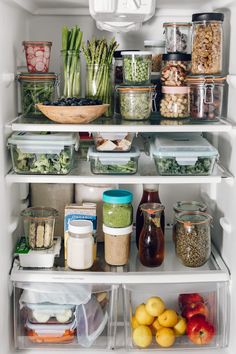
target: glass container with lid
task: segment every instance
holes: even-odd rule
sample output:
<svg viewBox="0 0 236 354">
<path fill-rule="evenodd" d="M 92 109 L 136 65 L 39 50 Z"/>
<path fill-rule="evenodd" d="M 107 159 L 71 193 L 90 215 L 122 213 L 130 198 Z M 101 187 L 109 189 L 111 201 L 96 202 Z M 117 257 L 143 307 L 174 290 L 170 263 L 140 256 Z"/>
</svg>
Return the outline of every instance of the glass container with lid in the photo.
<svg viewBox="0 0 236 354">
<path fill-rule="evenodd" d="M 47 73 L 49 69 L 50 56 L 51 50 L 52 42 L 44 41 L 23 41 L 22 45 L 23 44 L 25 52 L 28 71 L 32 73 L 37 73 L 41 72 Z"/>
<path fill-rule="evenodd" d="M 163 41 L 149 40 L 145 40 L 144 42 L 144 46 L 147 50 L 152 52 L 152 73 L 158 73 L 161 71 L 162 61 L 162 56 L 165 52 L 165 42 Z"/>
<path fill-rule="evenodd" d="M 193 28 L 192 39 L 192 74 L 196 75 L 203 74 L 209 75 L 213 74 L 221 74 L 222 70 L 222 62 L 223 40 L 223 29 L 222 27 L 224 19 L 224 13 L 197 13 L 192 15 Z"/>
<path fill-rule="evenodd" d="M 160 104 L 160 110 L 161 116 L 168 118 L 184 118 L 189 117 L 190 112 L 189 111 L 189 87 L 184 86 L 180 87 L 175 87 L 163 86 L 162 89 L 163 97 Z"/>
<path fill-rule="evenodd" d="M 150 84 L 151 79 L 152 63 L 152 52 L 148 51 L 122 51 L 123 61 L 123 80 L 126 85 L 146 85 Z"/>
<path fill-rule="evenodd" d="M 185 266 L 190 267 L 199 267 L 206 263 L 210 256 L 211 252 L 211 229 L 212 217 L 206 213 L 198 212 L 183 212 L 176 216 L 176 221 L 175 236 L 176 234 L 175 245 L 176 255 Z"/>
<path fill-rule="evenodd" d="M 167 22 L 163 24 L 163 26 L 165 31 L 166 51 L 168 53 L 190 53 L 191 51 L 191 38 L 190 40 L 191 32 L 191 23 L 179 22 Z"/>
<path fill-rule="evenodd" d="M 225 79 L 225 77 L 217 76 L 189 76 L 186 78 L 186 82 L 190 89 L 190 114 L 192 118 L 199 119 L 215 119 L 220 118 L 222 114 L 223 98 Z"/>
<path fill-rule="evenodd" d="M 185 85 L 186 76 L 189 74 L 191 65 L 191 56 L 190 54 L 178 53 L 170 53 L 168 54 L 164 54 L 162 57 L 163 60 L 162 63 L 161 77 L 162 85 L 167 86 L 185 86 L 186 84 Z"/>
<path fill-rule="evenodd" d="M 132 225 L 133 221 L 133 212 L 132 201 L 133 197 L 132 193 L 126 190 L 108 190 L 103 193 L 103 225 L 113 228 L 123 228 Z"/>
</svg>

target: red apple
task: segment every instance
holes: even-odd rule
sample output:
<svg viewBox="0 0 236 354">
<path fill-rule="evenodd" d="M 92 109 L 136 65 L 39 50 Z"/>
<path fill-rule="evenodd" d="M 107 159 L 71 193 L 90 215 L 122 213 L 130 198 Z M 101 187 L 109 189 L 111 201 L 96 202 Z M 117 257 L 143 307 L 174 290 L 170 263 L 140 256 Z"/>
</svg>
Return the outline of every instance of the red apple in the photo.
<svg viewBox="0 0 236 354">
<path fill-rule="evenodd" d="M 198 302 L 200 303 L 194 303 L 188 304 L 183 308 L 182 312 L 182 316 L 186 318 L 187 320 L 194 316 L 194 315 L 198 315 L 198 314 L 202 315 L 206 318 L 207 318 L 209 314 L 208 308 L 204 303 Z"/>
<path fill-rule="evenodd" d="M 178 300 L 180 309 L 181 309 L 188 304 L 195 303 L 203 302 L 204 304 L 204 300 L 202 296 L 198 293 L 188 293 L 184 294 L 180 294 Z"/>
<path fill-rule="evenodd" d="M 199 345 L 208 344 L 213 338 L 215 334 L 215 329 L 213 325 L 204 318 L 204 316 L 200 315 L 196 315 L 192 317 L 187 321 L 187 326 L 186 331 L 188 338 L 195 344 Z"/>
</svg>

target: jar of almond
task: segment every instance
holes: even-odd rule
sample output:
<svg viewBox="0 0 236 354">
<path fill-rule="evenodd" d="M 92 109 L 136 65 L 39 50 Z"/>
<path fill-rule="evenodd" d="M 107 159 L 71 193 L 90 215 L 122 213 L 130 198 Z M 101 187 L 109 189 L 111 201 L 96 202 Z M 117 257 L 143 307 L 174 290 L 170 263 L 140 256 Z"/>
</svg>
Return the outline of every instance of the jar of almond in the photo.
<svg viewBox="0 0 236 354">
<path fill-rule="evenodd" d="M 191 56 L 190 54 L 178 53 L 171 53 L 167 54 L 162 55 L 162 64 L 161 77 L 162 85 L 167 86 L 185 86 L 185 80 L 190 71 L 191 63 Z"/>
<path fill-rule="evenodd" d="M 160 110 L 161 116 L 168 118 L 184 118 L 189 117 L 189 88 L 185 86 L 183 87 L 171 87 L 163 86 L 162 88 L 163 98 L 162 98 L 160 106 Z"/>
</svg>

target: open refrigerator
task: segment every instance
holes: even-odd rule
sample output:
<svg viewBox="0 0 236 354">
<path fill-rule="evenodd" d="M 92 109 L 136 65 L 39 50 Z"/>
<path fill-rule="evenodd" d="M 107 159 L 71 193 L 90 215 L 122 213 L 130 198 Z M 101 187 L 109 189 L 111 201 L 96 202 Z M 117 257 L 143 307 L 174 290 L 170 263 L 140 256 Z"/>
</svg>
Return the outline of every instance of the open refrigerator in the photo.
<svg viewBox="0 0 236 354">
<path fill-rule="evenodd" d="M 178 294 L 186 292 L 200 292 L 210 305 L 212 320 L 216 326 L 216 334 L 212 343 L 205 347 L 197 347 L 180 340 L 175 347 L 163 349 L 154 345 L 144 351 L 173 351 L 177 353 L 205 350 L 205 353 L 234 353 L 236 348 L 236 340 L 234 335 L 236 310 L 235 299 L 236 293 L 235 228 L 236 230 L 235 216 L 236 190 L 235 186 L 236 164 L 235 116 L 236 72 L 236 45 L 234 39 L 236 28 L 236 0 L 196 0 L 188 1 L 168 0 L 157 0 L 155 15 L 136 32 L 115 33 L 116 39 L 120 44 L 120 48 L 133 49 L 143 47 L 143 40 L 161 38 L 163 22 L 179 21 L 190 22 L 192 13 L 217 11 L 224 13 L 224 47 L 223 70 L 227 74 L 227 88 L 224 99 L 223 116 L 217 124 L 151 125 L 141 122 L 136 124 L 128 123 L 128 131 L 135 134 L 168 132 L 201 133 L 218 149 L 221 159 L 211 176 L 157 176 L 145 158 L 140 158 L 139 174 L 127 176 L 92 175 L 89 171 L 87 162 L 80 166 L 70 174 L 64 176 L 42 175 L 18 175 L 10 171 L 11 163 L 7 148 L 7 139 L 12 132 L 36 132 L 40 131 L 67 132 L 97 132 L 101 128 L 101 124 L 93 123 L 88 125 L 42 124 L 36 120 L 25 120 L 18 117 L 17 94 L 15 82 L 15 73 L 25 67 L 21 46 L 22 40 L 37 40 L 46 39 L 53 42 L 53 47 L 50 67 L 52 72 L 60 72 L 61 58 L 59 58 L 62 26 L 78 24 L 84 34 L 84 40 L 97 36 L 111 37 L 112 33 L 98 30 L 94 21 L 89 12 L 88 1 L 54 0 L 47 1 L 37 0 L 0 0 L 0 7 L 2 52 L 0 62 L 1 73 L 0 77 L 1 147 L 0 164 L 1 162 L 0 185 L 1 204 L 0 297 L 1 318 L 0 323 L 1 353 L 12 354 L 19 350 L 23 353 L 35 353 L 41 348 L 45 353 L 82 351 L 93 353 L 101 351 L 125 352 L 129 350 L 136 352 L 143 351 L 132 345 L 130 325 L 130 309 L 134 310 L 136 306 L 151 296 L 160 296 L 165 298 L 169 306 L 175 308 Z M 162 266 L 154 269 L 143 267 L 138 261 L 135 243 L 131 246 L 132 250 L 128 267 L 110 267 L 103 262 L 93 271 L 77 272 L 66 269 L 62 265 L 48 270 L 21 269 L 16 262 L 12 263 L 16 241 L 22 231 L 20 212 L 29 205 L 29 185 L 41 183 L 78 184 L 89 183 L 118 185 L 135 193 L 134 210 L 141 197 L 141 185 L 145 183 L 159 184 L 162 202 L 166 207 L 166 256 Z M 40 286 L 46 285 L 81 286 L 88 287 L 93 295 L 105 293 L 107 301 L 105 305 L 109 320 L 101 335 L 91 348 L 83 348 L 76 343 L 53 346 L 27 341 L 22 324 L 25 318 L 25 307 L 18 307 L 23 288 L 30 286 Z M 179 263 L 175 257 L 170 231 L 173 220 L 172 205 L 178 200 L 203 200 L 214 220 L 212 235 L 212 253 L 209 261 L 200 269 L 186 268 Z M 127 132 L 127 123 L 118 126 L 105 119 L 102 123 L 102 132 Z M 82 82 L 85 82 L 85 63 L 82 63 Z"/>
</svg>

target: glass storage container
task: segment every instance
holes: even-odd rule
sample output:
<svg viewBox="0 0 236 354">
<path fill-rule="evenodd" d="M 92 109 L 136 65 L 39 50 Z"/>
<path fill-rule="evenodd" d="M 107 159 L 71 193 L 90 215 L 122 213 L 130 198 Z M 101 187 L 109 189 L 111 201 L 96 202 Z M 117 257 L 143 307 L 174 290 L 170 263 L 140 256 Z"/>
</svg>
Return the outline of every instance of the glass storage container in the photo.
<svg viewBox="0 0 236 354">
<path fill-rule="evenodd" d="M 225 81 L 225 77 L 209 76 L 189 76 L 186 80 L 187 85 L 190 87 L 190 114 L 192 118 L 197 119 L 215 119 L 220 118 L 222 114 L 223 98 L 223 94 Z"/>
<path fill-rule="evenodd" d="M 59 174 L 64 175 L 69 173 L 73 166 L 74 160 L 74 149 L 77 149 L 77 143 L 75 135 L 72 133 L 46 133 L 48 134 L 41 133 L 17 132 L 12 134 L 8 141 L 8 145 L 10 149 L 13 167 L 14 172 L 20 174 Z"/>
<path fill-rule="evenodd" d="M 140 150 L 136 147 L 132 147 L 129 152 L 124 152 L 120 153 L 116 152 L 113 153 L 109 152 L 98 152 L 94 147 L 90 147 L 88 153 L 88 159 L 90 163 L 91 172 L 95 174 L 120 175 L 126 175 L 133 174 L 137 173 L 138 167 L 138 161 L 140 154 Z"/>
<path fill-rule="evenodd" d="M 191 23 L 179 22 L 169 22 L 163 24 L 165 36 L 166 48 L 166 52 L 169 53 L 191 53 L 191 28 L 192 24 Z"/>
<path fill-rule="evenodd" d="M 144 44 L 145 49 L 152 52 L 152 73 L 158 73 L 161 71 L 162 61 L 162 56 L 165 52 L 165 43 L 164 41 L 146 40 L 145 39 Z"/>
<path fill-rule="evenodd" d="M 103 224 L 108 227 L 115 228 L 125 228 L 133 224 L 133 210 L 132 203 L 133 195 L 129 191 L 123 190 L 108 190 L 103 193 Z"/>
<path fill-rule="evenodd" d="M 24 117 L 36 117 L 43 116 L 42 112 L 36 108 L 36 104 L 54 100 L 57 94 L 56 90 L 58 84 L 57 80 L 57 76 L 53 73 L 43 74 L 29 73 L 25 73 L 21 72 L 17 77 L 17 79 L 20 84 L 21 108 L 21 112 Z"/>
<path fill-rule="evenodd" d="M 25 41 L 21 44 L 23 44 L 25 52 L 27 65 L 28 72 L 33 73 L 43 73 L 41 72 L 47 73 L 49 69 L 49 66 L 51 50 L 52 42 L 42 41 Z"/>
<path fill-rule="evenodd" d="M 215 162 L 218 157 L 218 151 L 205 139 L 199 134 L 193 134 L 189 133 L 183 134 L 166 134 L 164 133 L 160 136 L 156 137 L 154 142 L 150 144 L 150 154 L 153 158 L 159 175 L 173 176 L 184 175 L 194 176 L 196 175 L 201 176 L 211 175 L 212 173 Z"/>
<path fill-rule="evenodd" d="M 175 245 L 176 255 L 185 266 L 190 267 L 199 267 L 206 263 L 210 256 L 211 252 L 211 227 L 212 217 L 206 213 L 198 212 L 182 212 L 176 216 L 175 235 Z"/>
<path fill-rule="evenodd" d="M 193 28 L 192 39 L 192 74 L 196 75 L 203 74 L 220 74 L 222 71 L 222 62 L 223 40 L 223 31 L 222 27 L 224 19 L 224 14 L 220 13 L 197 13 L 192 15 Z"/>
<path fill-rule="evenodd" d="M 62 70 L 63 83 L 62 94 L 61 96 L 68 98 L 71 97 L 80 97 L 81 93 L 81 75 L 80 56 L 80 52 L 75 50 L 62 50 L 61 52 L 63 65 Z"/>
<path fill-rule="evenodd" d="M 162 117 L 169 118 L 185 118 L 189 117 L 190 113 L 189 108 L 190 110 L 189 99 L 189 87 L 184 86 L 182 87 L 171 87 L 163 86 L 162 89 L 163 97 L 160 104 L 160 112 Z"/>
<path fill-rule="evenodd" d="M 190 71 L 191 63 L 191 55 L 189 54 L 177 53 L 171 53 L 169 54 L 163 54 L 162 59 L 163 59 L 162 63 L 161 76 L 162 85 L 167 86 L 186 86 L 185 80 Z"/>
<path fill-rule="evenodd" d="M 150 117 L 152 110 L 152 106 L 153 94 L 154 86 L 149 86 L 145 87 L 118 87 L 117 89 L 119 93 L 120 101 L 120 111 L 122 119 L 131 120 L 146 120 Z"/>
<path fill-rule="evenodd" d="M 132 142 L 134 137 L 134 133 L 127 133 L 123 132 L 111 133 L 95 132 L 97 133 L 92 133 L 95 144 L 96 149 L 97 151 L 112 152 L 116 151 L 121 152 L 126 152 L 130 151 L 132 144 Z"/>
<path fill-rule="evenodd" d="M 144 51 L 122 51 L 123 61 L 123 80 L 125 84 L 130 85 L 146 85 L 150 84 L 152 67 L 152 52 Z"/>
<path fill-rule="evenodd" d="M 59 324 L 68 324 L 74 322 L 74 316 L 75 306 L 73 305 L 42 303 L 25 303 L 23 306 L 27 312 L 27 316 L 30 324 L 52 324 L 54 325 Z"/>
</svg>

